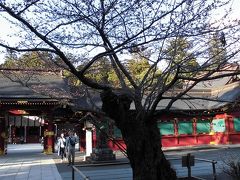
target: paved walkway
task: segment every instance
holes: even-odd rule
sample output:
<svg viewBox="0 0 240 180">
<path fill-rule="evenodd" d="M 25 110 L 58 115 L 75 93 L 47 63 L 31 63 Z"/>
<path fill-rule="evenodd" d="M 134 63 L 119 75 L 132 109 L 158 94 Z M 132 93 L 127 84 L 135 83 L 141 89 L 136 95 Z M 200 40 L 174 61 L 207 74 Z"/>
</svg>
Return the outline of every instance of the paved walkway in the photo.
<svg viewBox="0 0 240 180">
<path fill-rule="evenodd" d="M 71 172 L 71 167 L 67 166 L 67 162 L 65 160 L 62 164 L 59 158 L 56 154 L 50 155 L 46 155 L 42 154 L 42 147 L 38 144 L 30 144 L 24 145 L 8 145 L 8 155 L 0 157 L 0 180 L 70 180 L 72 175 Z M 209 146 L 201 147 L 197 148 L 191 147 L 183 149 L 179 148 L 166 150 L 165 153 L 169 159 L 170 158 L 176 156 L 180 157 L 183 155 L 192 151 L 197 156 L 201 158 L 214 159 L 218 161 L 217 168 L 217 174 L 218 180 L 224 180 L 230 178 L 223 174 L 219 168 L 221 160 L 216 156 L 219 154 L 225 153 L 230 150 L 233 153 L 238 154 L 239 150 L 239 145 L 232 145 L 230 146 L 226 146 L 210 147 L 213 151 L 209 151 Z M 82 172 L 87 176 L 91 177 L 91 179 L 99 179 L 99 180 L 108 178 L 110 180 L 118 178 L 129 180 L 132 176 L 131 169 L 129 165 L 119 165 L 121 166 L 89 167 L 79 167 Z M 198 162 L 192 170 L 192 174 L 201 177 L 208 179 L 212 179 L 212 171 L 211 164 L 203 162 Z M 176 162 L 172 162 L 173 167 L 177 170 L 177 174 L 180 176 L 186 176 L 187 170 L 181 167 L 181 161 Z M 76 155 L 76 165 L 83 165 L 83 154 L 78 152 Z M 78 176 L 76 172 L 76 179 L 80 179 L 79 174 Z M 120 154 L 116 154 L 118 158 L 122 158 Z M 126 161 L 126 159 L 124 158 L 121 160 Z"/>
<path fill-rule="evenodd" d="M 5 156 L 1 156 L 0 159 L 0 180 L 62 180 L 62 179 L 57 169 L 54 161 L 51 156 L 47 156 L 41 153 L 42 149 L 42 147 L 38 144 L 30 144 L 26 145 L 9 145 L 8 148 L 8 154 Z"/>
</svg>

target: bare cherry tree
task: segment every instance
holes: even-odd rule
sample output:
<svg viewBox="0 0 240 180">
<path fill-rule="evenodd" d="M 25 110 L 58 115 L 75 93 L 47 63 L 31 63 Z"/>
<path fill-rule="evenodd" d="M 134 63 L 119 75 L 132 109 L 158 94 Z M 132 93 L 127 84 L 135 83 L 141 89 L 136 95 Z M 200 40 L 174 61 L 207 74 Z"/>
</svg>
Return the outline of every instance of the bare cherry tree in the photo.
<svg viewBox="0 0 240 180">
<path fill-rule="evenodd" d="M 2 37 L 0 45 L 10 50 L 19 52 L 34 51 L 44 51 L 52 53 L 59 57 L 66 65 L 69 71 L 73 74 L 87 86 L 101 91 L 102 109 L 107 115 L 114 120 L 117 126 L 121 131 L 127 147 L 127 155 L 131 164 L 134 179 L 176 179 L 176 174 L 163 154 L 160 136 L 156 121 L 156 110 L 161 113 L 168 112 L 176 101 L 182 98 L 199 82 L 238 74 L 238 71 L 219 74 L 215 72 L 220 71 L 224 65 L 235 57 L 239 53 L 238 21 L 227 21 L 229 11 L 222 11 L 218 14 L 221 8 L 225 10 L 231 5 L 227 0 L 219 1 L 212 0 L 208 1 L 202 0 L 175 0 L 171 1 L 163 0 L 84 0 L 80 1 L 72 0 L 25 0 L 11 1 L 3 0 L 0 4 L 0 14 L 12 27 L 11 37 Z M 97 82 L 86 76 L 86 72 L 98 61 L 105 58 L 109 60 L 116 76 L 120 82 L 118 87 L 114 87 L 109 84 Z M 141 81 L 136 82 L 126 66 L 127 56 L 133 53 L 147 59 L 151 66 L 145 74 Z M 219 35 L 219 42 L 222 43 L 222 32 L 224 32 L 224 45 L 223 49 L 226 53 L 223 59 L 219 60 L 216 65 L 215 58 L 208 55 L 209 41 L 213 34 Z M 174 60 L 178 55 L 177 44 L 171 48 L 171 56 L 167 56 L 166 44 L 179 38 L 186 38 L 191 44 L 190 53 L 179 61 Z M 69 52 L 78 55 L 79 63 L 84 62 L 79 70 L 75 65 L 67 56 Z M 194 58 L 199 62 L 199 66 L 190 69 L 185 67 Z M 180 83 L 185 83 L 183 87 L 179 93 L 168 93 Z M 161 109 L 157 108 L 161 103 L 168 100 L 167 105 Z M 134 111 L 130 110 L 132 104 L 134 104 Z M 16 41 L 11 40 L 14 35 Z M 161 66 L 161 73 L 158 72 Z"/>
</svg>

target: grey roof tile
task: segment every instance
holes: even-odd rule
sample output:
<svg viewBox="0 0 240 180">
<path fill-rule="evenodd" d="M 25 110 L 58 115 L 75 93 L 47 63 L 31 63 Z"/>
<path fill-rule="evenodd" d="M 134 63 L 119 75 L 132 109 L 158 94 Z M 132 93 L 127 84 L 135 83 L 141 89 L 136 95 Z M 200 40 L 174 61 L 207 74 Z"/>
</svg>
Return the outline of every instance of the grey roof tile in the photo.
<svg viewBox="0 0 240 180">
<path fill-rule="evenodd" d="M 62 78 L 59 74 L 51 73 L 35 73 L 37 72 L 32 73 L 14 72 L 4 71 L 0 71 L 0 97 L 1 99 L 6 98 L 37 98 L 35 99 L 42 98 L 70 98 L 69 93 L 70 95 L 69 90 L 67 85 L 63 77 Z"/>
</svg>

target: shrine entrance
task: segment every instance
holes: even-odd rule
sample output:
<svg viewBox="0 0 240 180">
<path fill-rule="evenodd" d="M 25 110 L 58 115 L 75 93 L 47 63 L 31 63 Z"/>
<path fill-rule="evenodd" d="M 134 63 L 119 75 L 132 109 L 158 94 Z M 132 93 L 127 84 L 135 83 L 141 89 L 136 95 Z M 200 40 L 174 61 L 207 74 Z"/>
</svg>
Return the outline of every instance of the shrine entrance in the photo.
<svg viewBox="0 0 240 180">
<path fill-rule="evenodd" d="M 54 145 L 57 128 L 55 123 L 53 114 L 55 109 L 62 105 L 58 101 L 54 101 L 48 102 L 45 98 L 45 104 L 41 101 L 36 102 L 25 100 L 24 104 L 18 102 L 10 101 L 6 102 L 2 101 L 0 102 L 1 106 L 1 113 L 0 124 L 1 122 L 0 131 L 1 136 L 0 139 L 0 155 L 7 154 L 7 148 L 8 144 L 23 144 L 38 143 L 40 144 L 43 139 L 43 144 L 44 153 L 49 154 L 54 153 Z"/>
<path fill-rule="evenodd" d="M 7 154 L 7 144 L 17 144 L 40 143 L 43 138 L 43 146 L 45 154 L 50 154 L 54 152 L 54 143 L 56 139 L 57 132 L 56 123 L 57 125 L 56 116 L 59 111 L 65 112 L 60 117 L 63 122 L 72 116 L 72 111 L 66 111 L 68 102 L 71 97 L 69 92 L 67 83 L 64 79 L 60 70 L 51 71 L 35 70 L 28 70 L 24 69 L 20 70 L 16 69 L 1 69 L 0 74 L 0 155 Z"/>
</svg>

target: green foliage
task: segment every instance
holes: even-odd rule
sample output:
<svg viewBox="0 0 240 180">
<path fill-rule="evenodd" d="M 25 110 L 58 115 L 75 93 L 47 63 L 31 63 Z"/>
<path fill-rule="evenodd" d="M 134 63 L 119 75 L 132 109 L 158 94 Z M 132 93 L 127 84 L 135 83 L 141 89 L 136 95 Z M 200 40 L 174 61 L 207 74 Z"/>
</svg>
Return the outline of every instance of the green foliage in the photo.
<svg viewBox="0 0 240 180">
<path fill-rule="evenodd" d="M 86 73 L 86 77 L 87 77 L 99 83 L 109 84 L 113 86 L 114 87 L 120 87 L 120 82 L 118 77 L 112 66 L 111 62 L 106 58 L 102 58 L 97 61 L 90 67 Z M 134 58 L 127 61 L 126 69 L 129 71 L 136 83 L 140 83 L 144 77 L 150 67 L 150 65 L 147 59 L 141 58 L 143 59 L 137 59 L 136 55 Z M 159 70 L 155 72 L 156 76 L 160 74 Z M 84 65 L 84 63 L 77 68 L 81 69 Z M 152 77 L 154 73 L 150 73 L 150 77 Z M 79 85 L 79 84 L 78 82 L 77 84 L 75 79 L 75 84 Z"/>
<path fill-rule="evenodd" d="M 51 61 L 53 57 L 52 58 L 51 54 L 44 52 L 27 52 L 18 57 L 16 54 L 9 53 L 5 58 L 6 59 L 4 63 L 3 65 L 2 63 L 2 67 L 7 68 L 18 68 L 23 69 L 27 68 L 36 69 L 43 69 L 50 68 L 49 64 Z"/>
<path fill-rule="evenodd" d="M 132 59 L 128 61 L 128 69 L 136 82 L 138 83 L 142 80 L 144 76 L 147 72 L 150 67 L 150 66 L 149 62 L 145 59 L 144 58 L 142 59 Z"/>
<path fill-rule="evenodd" d="M 240 178 L 240 158 L 238 154 L 228 153 L 226 155 L 225 153 L 223 157 L 222 155 L 222 163 L 223 161 L 222 169 L 225 174 L 229 175 L 232 179 L 237 180 L 239 180 Z"/>
<path fill-rule="evenodd" d="M 128 60 L 127 63 L 127 68 L 130 74 L 133 78 L 133 80 L 137 83 L 135 84 L 139 84 L 144 80 L 145 87 L 146 86 L 150 87 L 157 82 L 157 80 L 161 74 L 162 73 L 161 70 L 156 67 L 155 67 L 149 71 L 149 70 L 151 67 L 151 65 L 148 60 L 152 53 L 153 52 L 146 50 L 148 49 L 143 46 L 139 48 L 135 47 L 136 51 L 132 52 L 132 59 Z M 144 76 L 148 75 L 147 76 L 147 77 Z"/>
<path fill-rule="evenodd" d="M 208 68 L 210 69 L 214 69 L 223 62 L 226 58 L 226 50 L 222 45 L 217 34 L 214 34 L 212 38 L 210 39 L 209 44 L 209 56 L 210 62 L 208 63 L 212 65 Z"/>
<path fill-rule="evenodd" d="M 166 58 L 169 63 L 171 63 L 171 67 L 176 67 L 176 63 L 177 64 L 181 66 L 181 70 L 185 72 L 190 72 L 199 67 L 199 65 L 196 60 L 196 59 L 190 51 L 192 47 L 190 42 L 185 38 L 181 37 L 178 37 L 178 38 L 171 40 L 166 48 L 165 53 L 166 51 Z M 189 73 L 188 75 L 190 76 L 191 74 Z"/>
<path fill-rule="evenodd" d="M 7 57 L 3 65 L 1 65 L 2 67 L 9 68 L 15 68 L 16 67 L 16 63 L 14 59 L 8 58 Z"/>
<path fill-rule="evenodd" d="M 117 75 L 113 69 L 111 69 L 108 73 L 109 76 L 108 77 L 109 83 L 114 87 L 120 87 L 120 82 L 118 77 L 117 76 Z"/>
<path fill-rule="evenodd" d="M 80 80 L 69 71 L 68 70 L 64 70 L 63 72 L 63 76 L 67 78 L 68 80 L 68 84 L 72 86 L 77 86 L 81 85 L 81 84 Z"/>
<path fill-rule="evenodd" d="M 98 82 L 99 83 L 109 84 L 109 73 L 111 70 L 111 65 L 110 61 L 106 58 L 102 58 L 100 59 L 93 64 L 88 70 L 86 74 L 86 78 L 87 77 Z"/>
<path fill-rule="evenodd" d="M 99 59 L 86 71 L 85 76 L 90 79 L 99 83 L 110 84 L 115 87 L 120 87 L 120 83 L 118 78 L 113 68 L 112 67 L 111 62 L 106 58 L 102 58 L 100 59 Z M 64 71 L 63 75 L 68 78 L 70 84 L 74 86 L 79 86 L 82 84 L 79 79 L 72 74 L 72 73 L 68 71 Z M 79 69 L 79 70 L 87 64 L 87 62 L 84 62 L 76 68 Z"/>
<path fill-rule="evenodd" d="M 165 50 L 164 49 L 165 57 L 166 59 L 169 64 L 169 74 L 167 78 L 166 83 L 167 84 L 172 81 L 173 77 L 174 77 L 176 72 L 177 66 L 180 66 L 180 71 L 182 76 L 190 77 L 194 74 L 199 66 L 198 62 L 194 56 L 191 52 L 192 45 L 191 44 L 186 38 L 182 37 L 177 37 L 169 42 Z M 178 81 L 175 85 L 176 87 L 181 88 L 183 84 L 182 81 Z"/>
</svg>

